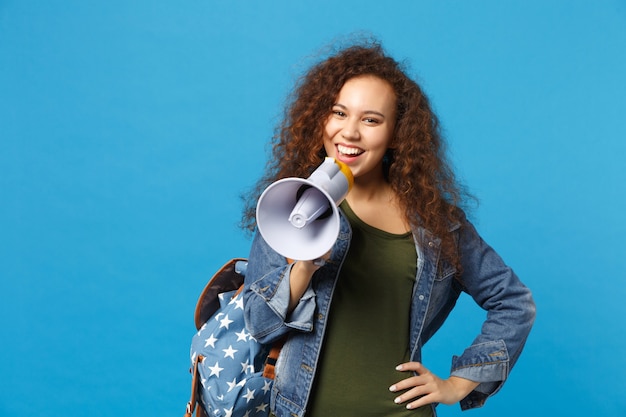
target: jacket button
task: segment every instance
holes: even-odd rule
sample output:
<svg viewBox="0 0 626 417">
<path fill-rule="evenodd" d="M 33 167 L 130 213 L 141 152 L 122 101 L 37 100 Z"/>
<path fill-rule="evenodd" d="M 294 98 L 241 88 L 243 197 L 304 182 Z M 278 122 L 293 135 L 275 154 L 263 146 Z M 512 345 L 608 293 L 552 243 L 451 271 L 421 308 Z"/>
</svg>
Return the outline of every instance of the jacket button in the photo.
<svg viewBox="0 0 626 417">
<path fill-rule="evenodd" d="M 420 294 L 418 297 L 418 298 L 420 301 L 424 300 L 425 296 L 424 298 L 424 295 Z"/>
<path fill-rule="evenodd" d="M 430 248 L 431 247 L 434 247 L 435 246 L 433 242 L 431 241 L 430 240 L 428 244 Z"/>
</svg>

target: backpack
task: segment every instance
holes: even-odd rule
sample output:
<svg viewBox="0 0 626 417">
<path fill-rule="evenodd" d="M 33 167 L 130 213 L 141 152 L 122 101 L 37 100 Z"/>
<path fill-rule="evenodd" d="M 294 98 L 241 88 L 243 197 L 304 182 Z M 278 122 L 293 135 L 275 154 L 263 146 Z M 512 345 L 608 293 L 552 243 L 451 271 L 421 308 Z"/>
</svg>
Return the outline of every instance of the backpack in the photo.
<svg viewBox="0 0 626 417">
<path fill-rule="evenodd" d="M 213 275 L 205 287 L 198 300 L 194 316 L 197 333 L 193 336 L 190 350 L 192 382 L 190 399 L 187 404 L 185 417 L 191 417 L 196 410 L 196 417 L 253 417 L 266 417 L 270 414 L 269 401 L 274 375 L 274 366 L 280 350 L 279 344 L 270 348 L 257 342 L 245 329 L 242 291 L 247 262 L 245 258 L 236 258 L 229 261 Z"/>
</svg>

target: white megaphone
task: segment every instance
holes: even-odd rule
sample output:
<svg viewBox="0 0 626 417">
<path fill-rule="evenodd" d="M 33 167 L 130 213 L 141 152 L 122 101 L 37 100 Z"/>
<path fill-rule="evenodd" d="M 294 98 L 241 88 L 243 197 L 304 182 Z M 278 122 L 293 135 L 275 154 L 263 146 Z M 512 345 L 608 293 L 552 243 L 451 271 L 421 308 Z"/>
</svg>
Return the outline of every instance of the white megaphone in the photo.
<svg viewBox="0 0 626 417">
<path fill-rule="evenodd" d="M 340 225 L 338 206 L 346 196 L 353 183 L 353 176 L 347 165 L 327 156 L 324 161 L 307 179 L 297 178 L 286 178 L 273 183 L 265 189 L 257 203 L 256 220 L 259 231 L 270 247 L 283 256 L 295 260 L 313 260 L 321 257 L 330 250 L 338 237 Z"/>
</svg>

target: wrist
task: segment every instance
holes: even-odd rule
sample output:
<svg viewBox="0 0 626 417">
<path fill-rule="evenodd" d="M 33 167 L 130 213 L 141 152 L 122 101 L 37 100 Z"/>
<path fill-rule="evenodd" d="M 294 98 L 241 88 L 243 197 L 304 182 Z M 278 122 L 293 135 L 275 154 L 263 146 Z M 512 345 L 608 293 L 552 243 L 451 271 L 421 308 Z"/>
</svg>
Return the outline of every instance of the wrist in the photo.
<svg viewBox="0 0 626 417">
<path fill-rule="evenodd" d="M 464 398 L 472 392 L 479 384 L 479 383 L 471 380 L 460 377 L 455 376 L 451 376 L 448 380 L 451 385 L 453 386 L 454 390 L 457 394 L 459 401 Z"/>
<path fill-rule="evenodd" d="M 310 279 L 315 271 L 321 267 L 312 261 L 296 261 L 292 268 L 292 274 L 299 275 Z"/>
</svg>

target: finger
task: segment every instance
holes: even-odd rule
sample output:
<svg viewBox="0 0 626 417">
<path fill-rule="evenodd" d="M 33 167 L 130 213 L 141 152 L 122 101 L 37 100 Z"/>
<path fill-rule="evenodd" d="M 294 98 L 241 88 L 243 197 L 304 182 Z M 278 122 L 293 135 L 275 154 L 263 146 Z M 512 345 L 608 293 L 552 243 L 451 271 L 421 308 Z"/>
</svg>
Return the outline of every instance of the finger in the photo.
<svg viewBox="0 0 626 417">
<path fill-rule="evenodd" d="M 415 372 L 421 375 L 429 372 L 429 370 L 419 362 L 409 362 L 398 365 L 395 369 L 398 371 L 404 372 L 411 371 Z"/>
<path fill-rule="evenodd" d="M 428 394 L 423 396 L 418 399 L 407 404 L 406 403 L 406 408 L 409 409 L 414 409 L 430 404 L 434 402 L 437 402 L 433 395 L 432 394 Z"/>
<path fill-rule="evenodd" d="M 393 399 L 396 404 L 401 404 L 405 402 L 414 400 L 421 397 L 428 395 L 430 392 L 428 386 L 418 386 L 414 387 Z"/>
<path fill-rule="evenodd" d="M 389 387 L 389 390 L 392 392 L 400 391 L 414 387 L 423 385 L 419 377 L 414 376 L 401 380 Z"/>
</svg>

